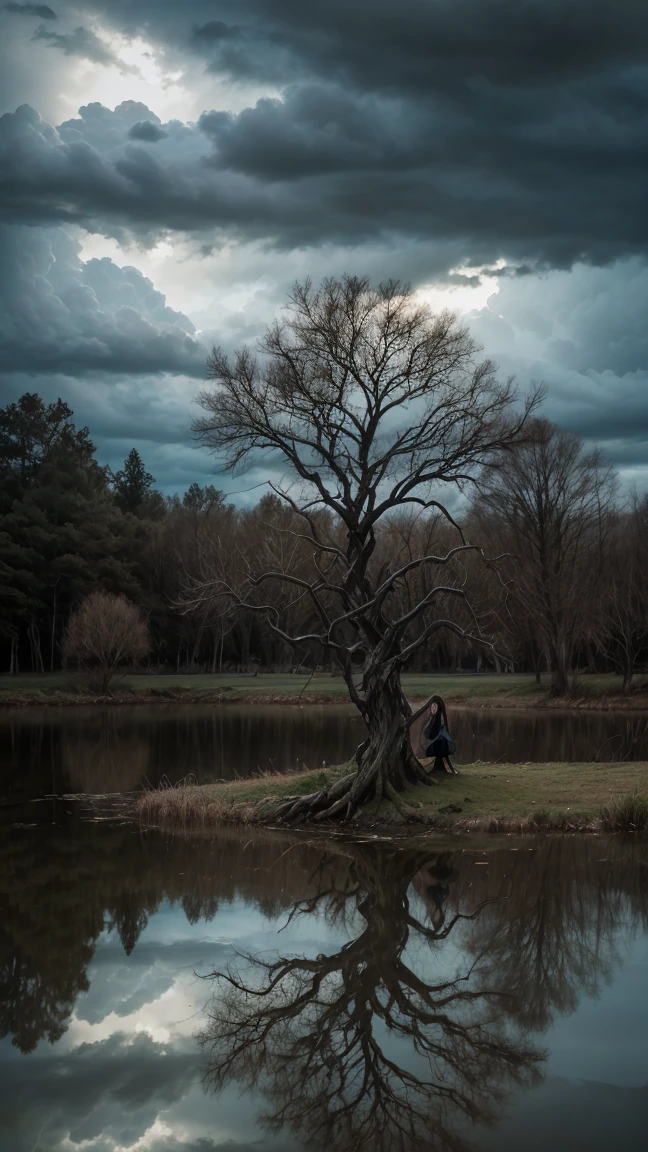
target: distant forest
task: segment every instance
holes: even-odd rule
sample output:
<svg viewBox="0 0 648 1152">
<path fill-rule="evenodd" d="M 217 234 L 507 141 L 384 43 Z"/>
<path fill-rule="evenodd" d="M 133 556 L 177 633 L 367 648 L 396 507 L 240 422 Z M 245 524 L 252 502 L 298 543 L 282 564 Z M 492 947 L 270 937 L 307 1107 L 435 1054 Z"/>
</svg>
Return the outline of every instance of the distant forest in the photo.
<svg viewBox="0 0 648 1152">
<path fill-rule="evenodd" d="M 27 393 L 0 411 L 0 664 L 4 672 L 47 672 L 62 668 L 61 640 L 71 611 L 95 589 L 123 595 L 141 607 L 149 623 L 152 651 L 147 667 L 157 671 L 196 672 L 309 669 L 329 659 L 309 640 L 294 650 L 272 632 L 262 607 L 269 602 L 292 632 L 308 633 L 313 609 L 308 597 L 290 595 L 280 581 L 255 587 L 254 573 L 274 571 L 313 577 L 315 560 L 299 515 L 274 495 L 265 495 L 251 510 L 234 507 L 216 487 L 192 484 L 183 496 L 163 497 L 135 448 L 116 472 L 99 462 L 88 429 L 76 427 L 71 409 L 60 400 L 47 405 L 37 394 Z M 434 601 L 436 615 L 457 613 L 452 588 L 467 588 L 476 626 L 488 643 L 475 645 L 443 631 L 417 653 L 411 671 L 483 670 L 550 671 L 560 691 L 575 667 L 621 672 L 628 687 L 648 648 L 648 500 L 619 501 L 614 473 L 575 436 L 545 421 L 536 421 L 534 441 L 520 447 L 503 468 L 483 477 L 471 493 L 460 528 L 436 512 L 395 514 L 379 532 L 374 561 L 387 572 L 402 567 L 413 554 L 445 555 L 461 536 L 483 546 L 488 563 L 477 553 L 409 573 L 396 585 L 394 608 L 401 612 L 427 592 L 419 582 L 436 579 L 449 590 Z M 216 580 L 236 589 L 248 607 L 208 591 Z M 343 528 L 321 516 L 332 543 Z"/>
</svg>

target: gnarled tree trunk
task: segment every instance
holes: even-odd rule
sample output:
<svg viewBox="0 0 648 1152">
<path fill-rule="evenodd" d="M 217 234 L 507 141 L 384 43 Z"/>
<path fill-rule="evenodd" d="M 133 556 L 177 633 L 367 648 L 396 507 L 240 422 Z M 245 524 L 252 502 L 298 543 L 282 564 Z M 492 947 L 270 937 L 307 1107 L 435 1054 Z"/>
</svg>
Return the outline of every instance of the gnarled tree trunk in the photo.
<svg viewBox="0 0 648 1152">
<path fill-rule="evenodd" d="M 390 799 L 398 804 L 398 793 L 404 792 L 408 785 L 419 783 L 436 784 L 422 766 L 412 748 L 410 732 L 412 712 L 403 694 L 398 670 L 386 671 L 384 665 L 377 663 L 364 669 L 361 698 L 349 675 L 347 681 L 351 695 L 359 706 L 367 725 L 368 733 L 366 740 L 357 749 L 352 766 L 354 770 L 328 787 L 305 796 L 288 798 L 273 815 L 286 820 L 313 818 L 319 820 L 342 816 L 348 819 L 361 805 L 373 800 Z"/>
</svg>

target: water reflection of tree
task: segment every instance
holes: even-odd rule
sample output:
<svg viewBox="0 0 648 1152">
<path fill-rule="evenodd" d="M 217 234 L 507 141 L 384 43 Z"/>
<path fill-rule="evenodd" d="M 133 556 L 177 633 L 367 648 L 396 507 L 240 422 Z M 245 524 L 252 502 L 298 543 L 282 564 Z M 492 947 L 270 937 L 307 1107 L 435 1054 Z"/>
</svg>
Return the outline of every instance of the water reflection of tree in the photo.
<svg viewBox="0 0 648 1152">
<path fill-rule="evenodd" d="M 648 922 L 647 852 L 641 845 L 590 838 L 547 840 L 534 852 L 491 851 L 488 867 L 473 867 L 471 853 L 456 854 L 453 874 L 448 860 L 434 861 L 434 875 L 420 867 L 409 895 L 406 881 L 413 861 L 389 853 L 371 868 L 341 852 L 320 871 L 322 847 L 287 841 L 272 834 L 222 833 L 217 840 L 188 840 L 102 824 L 71 825 L 66 828 L 4 829 L 0 841 L 0 1036 L 9 1035 L 22 1051 L 31 1051 L 43 1037 L 55 1041 L 65 1030 L 77 998 L 88 988 L 88 971 L 99 936 L 107 926 L 115 929 L 127 954 L 136 948 L 142 928 L 164 900 L 181 907 L 191 923 L 215 917 L 221 904 L 243 899 L 271 919 L 305 899 L 340 920 L 343 914 L 355 915 L 362 900 L 370 920 L 361 945 L 380 953 L 389 927 L 392 961 L 405 931 L 408 941 L 399 958 L 410 970 L 413 941 L 418 940 L 424 953 L 439 947 L 457 911 L 472 913 L 480 903 L 505 895 L 509 898 L 490 903 L 473 919 L 456 921 L 451 938 L 471 957 L 473 989 L 507 991 L 506 1008 L 518 1027 L 543 1028 L 555 1012 L 571 1011 L 581 991 L 593 992 L 615 963 L 614 947 L 620 924 L 631 930 L 638 917 Z M 388 896 L 372 895 L 371 877 L 379 877 Z M 403 922 L 404 905 L 426 932 Z M 400 973 L 385 961 L 384 974 L 398 981 Z M 329 896 L 322 895 L 322 881 L 328 880 Z M 381 974 L 374 964 L 365 979 Z M 466 1013 L 471 1004 L 455 1000 Z M 326 985 L 341 976 L 333 972 Z"/>
<path fill-rule="evenodd" d="M 364 847 L 353 849 L 344 885 L 322 871 L 320 892 L 293 908 L 293 915 L 323 910 L 334 920 L 348 917 L 350 904 L 363 924 L 356 937 L 332 954 L 314 957 L 246 958 L 247 969 L 215 974 L 220 986 L 210 1010 L 210 1022 L 200 1039 L 208 1055 L 207 1080 L 216 1091 L 234 1079 L 246 1089 L 261 1089 L 270 1104 L 266 1123 L 275 1131 L 286 1125 L 297 1135 L 335 1149 L 409 1149 L 424 1138 L 428 1148 L 457 1149 L 466 1147 L 461 1131 L 470 1122 L 492 1123 L 512 1083 L 531 1083 L 537 1076 L 541 1053 L 521 1034 L 506 1025 L 510 991 L 497 982 L 490 987 L 473 980 L 469 965 L 450 975 L 435 965 L 435 949 L 460 924 L 478 917 L 485 906 L 480 902 L 469 912 L 439 913 L 439 900 L 426 901 L 437 879 L 447 877 L 447 860 L 420 852 Z M 424 917 L 418 916 L 409 886 L 415 878 L 423 899 Z"/>
<path fill-rule="evenodd" d="M 495 854 L 489 858 L 488 871 L 475 880 L 477 886 L 508 891 L 506 903 L 489 905 L 461 941 L 472 954 L 479 956 L 479 978 L 485 988 L 495 981 L 513 993 L 509 1011 L 521 1026 L 538 1031 L 550 1027 L 555 1016 L 574 1013 L 581 995 L 598 996 L 602 984 L 608 983 L 620 962 L 619 943 L 624 931 L 631 935 L 638 921 L 645 920 L 648 901 L 645 855 L 621 844 L 613 845 L 587 838 L 586 842 L 567 837 L 548 837 L 533 851 Z"/>
<path fill-rule="evenodd" d="M 65 856 L 60 870 L 54 857 L 49 859 L 49 867 L 38 867 L 33 854 L 25 851 L 28 842 L 34 843 L 34 836 L 17 837 L 6 832 L 1 843 L 0 881 L 0 1038 L 10 1034 L 15 1045 L 23 1052 L 31 1052 L 43 1037 L 53 1043 L 63 1035 L 75 999 L 88 988 L 87 971 L 103 921 L 101 912 L 93 913 L 78 900 L 78 895 L 66 881 Z"/>
<path fill-rule="evenodd" d="M 142 781 L 148 778 L 151 755 L 150 744 L 146 737 L 130 731 L 127 741 L 121 738 L 118 724 L 110 722 L 110 717 L 101 716 L 101 724 L 93 725 L 90 732 L 86 721 L 81 731 L 63 730 L 61 741 L 61 763 L 71 791 L 87 793 L 112 793 L 133 791 L 139 787 Z"/>
<path fill-rule="evenodd" d="M 149 834 L 143 836 L 134 828 L 78 823 L 67 828 L 4 829 L 0 843 L 0 1038 L 9 1036 L 21 1052 L 31 1052 L 43 1038 L 54 1042 L 64 1035 L 77 998 L 89 988 L 88 970 L 99 936 L 105 928 L 116 930 L 127 956 L 132 952 L 146 923 L 164 899 L 182 906 L 190 922 L 214 918 L 220 903 L 242 898 L 257 905 L 266 915 L 277 915 L 308 888 L 308 878 L 321 854 L 303 848 L 286 854 L 285 842 L 261 836 L 255 841 L 233 834 L 213 842 L 200 842 Z"/>
</svg>

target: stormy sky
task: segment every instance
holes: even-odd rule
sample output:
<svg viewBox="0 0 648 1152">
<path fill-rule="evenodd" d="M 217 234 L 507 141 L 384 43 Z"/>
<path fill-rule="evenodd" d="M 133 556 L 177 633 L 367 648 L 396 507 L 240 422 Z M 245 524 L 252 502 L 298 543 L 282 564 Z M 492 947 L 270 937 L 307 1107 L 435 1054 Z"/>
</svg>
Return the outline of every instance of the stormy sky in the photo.
<svg viewBox="0 0 648 1152">
<path fill-rule="evenodd" d="M 91 430 L 101 458 L 116 466 L 134 444 L 166 492 L 212 479 L 214 462 L 192 444 L 189 428 L 209 346 L 254 342 L 296 278 L 349 272 L 408 280 L 435 307 L 448 306 L 463 314 L 479 343 L 523 389 L 541 379 L 547 388 L 544 413 L 602 448 L 618 466 L 625 488 L 648 489 L 648 4 L 643 0 L 330 0 L 52 0 L 52 4 L 0 2 L 0 386 L 3 404 L 28 390 L 65 398 Z M 245 481 L 216 477 L 219 486 L 258 495 L 263 474 L 250 472 Z"/>
</svg>

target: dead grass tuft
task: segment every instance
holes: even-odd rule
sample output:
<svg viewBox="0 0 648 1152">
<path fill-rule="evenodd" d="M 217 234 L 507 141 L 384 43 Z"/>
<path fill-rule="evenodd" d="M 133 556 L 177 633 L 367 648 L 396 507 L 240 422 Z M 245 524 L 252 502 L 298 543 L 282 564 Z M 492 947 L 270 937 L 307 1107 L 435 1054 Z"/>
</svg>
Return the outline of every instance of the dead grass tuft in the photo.
<svg viewBox="0 0 648 1152">
<path fill-rule="evenodd" d="M 270 820 L 276 806 L 288 797 L 305 795 L 337 779 L 349 770 L 348 764 L 325 770 L 289 773 L 263 773 L 247 779 L 199 785 L 190 777 L 173 786 L 164 781 L 158 788 L 147 791 L 138 802 L 137 809 L 142 822 L 167 827 L 203 827 L 221 824 L 260 824 Z"/>
<path fill-rule="evenodd" d="M 648 830 L 648 797 L 634 792 L 604 806 L 601 810 L 599 820 L 601 830 L 607 832 L 639 832 Z"/>
</svg>

